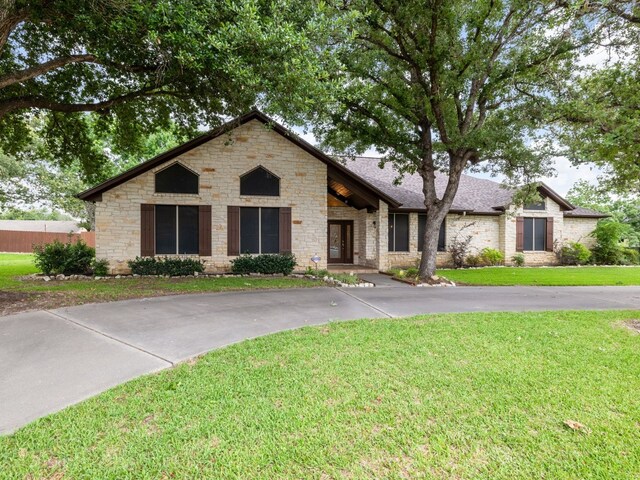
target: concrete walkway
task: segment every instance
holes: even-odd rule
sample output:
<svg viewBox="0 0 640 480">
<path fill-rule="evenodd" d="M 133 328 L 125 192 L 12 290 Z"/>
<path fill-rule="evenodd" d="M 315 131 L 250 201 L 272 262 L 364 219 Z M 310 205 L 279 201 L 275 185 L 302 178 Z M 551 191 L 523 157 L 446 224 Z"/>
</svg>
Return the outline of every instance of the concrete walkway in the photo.
<svg viewBox="0 0 640 480">
<path fill-rule="evenodd" d="M 7 433 L 35 419 L 63 408 L 140 375 L 160 370 L 213 349 L 250 338 L 288 329 L 346 319 L 391 317 L 438 312 L 515 311 L 561 309 L 640 309 L 640 287 L 493 287 L 417 288 L 390 281 L 388 277 L 370 274 L 367 278 L 377 284 L 377 288 L 323 288 L 184 295 L 79 306 L 48 311 L 30 312 L 0 318 L 0 433 Z"/>
</svg>

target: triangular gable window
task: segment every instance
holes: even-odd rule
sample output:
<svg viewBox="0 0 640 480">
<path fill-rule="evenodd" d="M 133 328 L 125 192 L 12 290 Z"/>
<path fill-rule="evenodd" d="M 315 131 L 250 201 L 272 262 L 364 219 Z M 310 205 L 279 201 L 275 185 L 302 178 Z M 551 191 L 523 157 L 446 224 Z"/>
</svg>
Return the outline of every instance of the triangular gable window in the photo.
<svg viewBox="0 0 640 480">
<path fill-rule="evenodd" d="M 176 163 L 156 173 L 155 178 L 155 193 L 161 193 L 196 194 L 198 194 L 198 175 L 196 174 L 179 163 Z"/>
<path fill-rule="evenodd" d="M 240 181 L 240 195 L 246 195 L 273 196 L 280 196 L 280 180 L 277 176 L 260 166 L 249 172 L 241 176 Z"/>
</svg>

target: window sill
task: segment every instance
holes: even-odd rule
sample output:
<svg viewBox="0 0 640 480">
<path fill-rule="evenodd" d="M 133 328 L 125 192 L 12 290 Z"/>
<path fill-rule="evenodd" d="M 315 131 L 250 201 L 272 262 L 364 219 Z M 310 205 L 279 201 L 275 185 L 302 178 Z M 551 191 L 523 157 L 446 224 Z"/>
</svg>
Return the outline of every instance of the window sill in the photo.
<svg viewBox="0 0 640 480">
<path fill-rule="evenodd" d="M 196 198 L 200 199 L 202 195 L 198 194 L 178 193 L 162 193 L 154 192 L 153 195 L 155 197 L 177 197 L 175 196 L 182 198 Z"/>
</svg>

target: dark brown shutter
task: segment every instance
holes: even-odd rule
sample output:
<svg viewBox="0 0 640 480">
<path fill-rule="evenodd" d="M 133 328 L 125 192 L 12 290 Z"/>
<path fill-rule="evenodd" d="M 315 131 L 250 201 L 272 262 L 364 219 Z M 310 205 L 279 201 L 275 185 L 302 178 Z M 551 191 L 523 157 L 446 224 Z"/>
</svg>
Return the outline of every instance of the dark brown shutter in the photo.
<svg viewBox="0 0 640 480">
<path fill-rule="evenodd" d="M 227 256 L 239 256 L 240 238 L 240 208 L 236 206 L 228 206 L 227 211 Z"/>
<path fill-rule="evenodd" d="M 212 252 L 211 227 L 211 205 L 201 205 L 199 208 L 199 256 L 211 256 Z"/>
<path fill-rule="evenodd" d="M 140 254 L 142 257 L 149 256 L 153 256 L 155 252 L 154 225 L 154 219 L 155 209 L 153 204 L 141 204 L 141 249 Z"/>
<path fill-rule="evenodd" d="M 547 217 L 546 224 L 546 251 L 550 252 L 554 252 L 553 246 L 554 248 L 554 217 Z"/>
<path fill-rule="evenodd" d="M 516 251 L 521 252 L 524 250 L 524 217 L 516 217 Z"/>
<path fill-rule="evenodd" d="M 289 207 L 279 208 L 279 252 L 282 254 L 287 253 L 291 253 L 292 249 L 291 234 L 291 225 L 292 221 L 291 216 L 291 208 Z"/>
</svg>

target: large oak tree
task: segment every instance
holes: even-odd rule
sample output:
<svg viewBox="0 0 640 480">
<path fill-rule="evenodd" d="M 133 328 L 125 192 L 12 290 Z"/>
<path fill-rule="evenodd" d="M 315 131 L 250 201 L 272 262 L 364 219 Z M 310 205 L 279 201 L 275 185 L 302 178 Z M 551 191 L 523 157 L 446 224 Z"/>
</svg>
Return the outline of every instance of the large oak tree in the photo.
<svg viewBox="0 0 640 480">
<path fill-rule="evenodd" d="M 512 175 L 535 174 L 549 162 L 548 151 L 542 141 L 540 118 L 549 99 L 549 85 L 567 78 L 575 55 L 592 43 L 602 26 L 591 24 L 589 17 L 561 2 L 533 0 L 353 0 L 334 4 L 335 23 L 342 26 L 333 30 L 333 40 L 326 45 L 342 65 L 337 74 L 343 87 L 315 120 L 322 125 L 316 132 L 326 143 L 341 151 L 349 148 L 356 154 L 374 146 L 384 155 L 383 162 L 393 162 L 400 172 L 418 172 L 423 180 L 424 204 L 427 214 L 420 275 L 423 279 L 434 274 L 439 226 L 452 205 L 463 172 L 469 168 L 482 168 Z M 435 176 L 439 170 L 449 176 L 446 191 L 436 193 Z"/>
<path fill-rule="evenodd" d="M 28 125 L 35 112 L 45 118 L 45 126 L 39 131 L 50 154 L 64 165 L 80 159 L 87 173 L 97 172 L 109 157 L 92 139 L 103 136 L 113 138 L 112 148 L 130 154 L 140 149 L 145 135 L 174 124 L 185 134 L 218 123 L 221 118 L 238 114 L 268 97 L 273 101 L 291 105 L 289 86 L 293 80 L 314 72 L 311 64 L 305 64 L 305 52 L 309 45 L 303 32 L 308 18 L 305 2 L 250 0 L 94 0 L 86 1 L 58 0 L 0 0 L 0 150 L 19 157 L 29 149 L 32 132 Z"/>
</svg>

